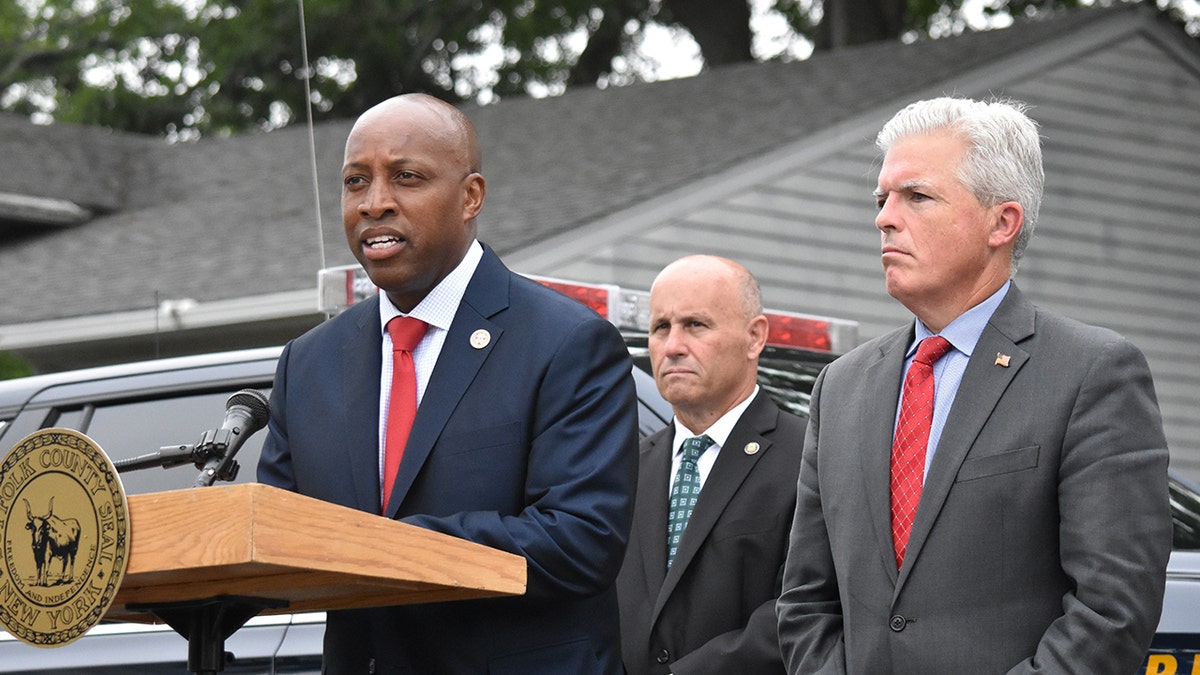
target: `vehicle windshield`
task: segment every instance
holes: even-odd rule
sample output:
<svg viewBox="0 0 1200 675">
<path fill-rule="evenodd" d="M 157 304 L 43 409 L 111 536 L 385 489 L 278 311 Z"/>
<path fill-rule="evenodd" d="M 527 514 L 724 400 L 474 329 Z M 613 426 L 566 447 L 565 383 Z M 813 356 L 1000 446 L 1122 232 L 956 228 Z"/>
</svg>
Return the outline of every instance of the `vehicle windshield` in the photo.
<svg viewBox="0 0 1200 675">
<path fill-rule="evenodd" d="M 1169 482 L 1169 491 L 1171 506 L 1173 526 L 1173 540 L 1174 548 L 1178 550 L 1200 550 L 1200 488 L 1173 474 Z"/>
</svg>

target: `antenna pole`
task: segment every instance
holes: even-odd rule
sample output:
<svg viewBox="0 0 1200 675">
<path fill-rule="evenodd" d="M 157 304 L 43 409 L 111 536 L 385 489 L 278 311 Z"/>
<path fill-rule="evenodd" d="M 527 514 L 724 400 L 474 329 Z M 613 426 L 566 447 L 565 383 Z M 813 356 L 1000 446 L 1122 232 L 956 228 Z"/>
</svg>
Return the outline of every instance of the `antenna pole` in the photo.
<svg viewBox="0 0 1200 675">
<path fill-rule="evenodd" d="M 317 165 L 312 107 L 311 79 L 312 73 L 308 55 L 306 25 L 304 9 L 304 0 L 297 0 L 298 5 L 305 94 L 305 108 L 309 141 L 310 159 L 310 164 L 317 230 L 318 249 L 320 261 L 319 269 L 323 269 L 327 266 L 323 235 L 323 228 L 319 189 L 318 169 Z"/>
</svg>

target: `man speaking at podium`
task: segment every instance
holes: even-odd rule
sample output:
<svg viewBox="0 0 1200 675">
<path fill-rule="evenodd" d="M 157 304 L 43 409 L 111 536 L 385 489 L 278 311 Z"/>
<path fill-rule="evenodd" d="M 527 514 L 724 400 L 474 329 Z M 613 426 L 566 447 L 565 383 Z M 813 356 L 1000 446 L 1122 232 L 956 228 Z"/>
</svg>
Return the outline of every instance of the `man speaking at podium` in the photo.
<svg viewBox="0 0 1200 675">
<path fill-rule="evenodd" d="M 326 673 L 526 673 L 620 673 L 621 669 L 614 580 L 621 563 L 631 523 L 637 449 L 635 396 L 628 353 L 616 328 L 580 304 L 510 272 L 491 249 L 476 242 L 476 220 L 486 197 L 474 125 L 454 107 L 426 95 L 403 95 L 386 101 L 363 113 L 348 135 L 342 178 L 343 221 L 349 246 L 381 293 L 291 342 L 281 355 L 271 399 L 269 430 L 257 474 L 261 482 L 462 538 L 526 557 L 528 584 L 525 596 L 329 612 L 323 662 Z"/>
</svg>

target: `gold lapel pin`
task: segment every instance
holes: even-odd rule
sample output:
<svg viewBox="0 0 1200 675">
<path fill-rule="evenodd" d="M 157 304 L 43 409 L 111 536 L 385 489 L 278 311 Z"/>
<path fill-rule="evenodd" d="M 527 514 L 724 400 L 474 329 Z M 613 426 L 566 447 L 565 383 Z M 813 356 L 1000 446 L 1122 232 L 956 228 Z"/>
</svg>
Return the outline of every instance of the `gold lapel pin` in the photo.
<svg viewBox="0 0 1200 675">
<path fill-rule="evenodd" d="M 756 442 L 751 442 L 744 445 L 744 450 L 745 454 L 749 455 L 753 455 L 757 453 L 760 449 L 760 445 Z"/>
<path fill-rule="evenodd" d="M 1005 368 L 1009 367 L 1010 363 L 1010 356 L 1006 354 L 997 353 L 995 361 L 995 365 L 997 365 Z"/>
<path fill-rule="evenodd" d="M 490 343 L 491 337 L 490 333 L 485 329 L 478 329 L 471 334 L 470 343 L 472 347 L 478 350 L 485 348 Z"/>
</svg>

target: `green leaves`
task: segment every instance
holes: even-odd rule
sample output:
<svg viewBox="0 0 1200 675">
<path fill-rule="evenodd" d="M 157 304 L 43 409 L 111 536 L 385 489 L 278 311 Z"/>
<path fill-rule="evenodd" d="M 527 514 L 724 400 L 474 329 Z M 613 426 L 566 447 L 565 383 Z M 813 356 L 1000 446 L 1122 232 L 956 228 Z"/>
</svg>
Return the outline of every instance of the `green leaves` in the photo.
<svg viewBox="0 0 1200 675">
<path fill-rule="evenodd" d="M 164 136 L 177 140 L 279 127 L 304 118 L 306 106 L 300 0 L 0 0 L 0 109 L 35 116 Z M 745 0 L 398 0 L 303 0 L 314 118 L 349 118 L 383 99 L 404 92 L 424 91 L 448 99 L 486 102 L 497 97 L 556 94 L 571 86 L 619 83 L 652 75 L 638 51 L 639 37 L 654 23 L 690 32 L 709 65 L 751 59 Z M 812 40 L 818 49 L 895 38 L 908 31 L 939 34 L 963 29 L 962 0 L 774 0 L 759 10 L 780 13 L 797 41 Z M 1018 14 L 1076 5 L 1080 0 L 990 0 L 983 13 Z"/>
</svg>

